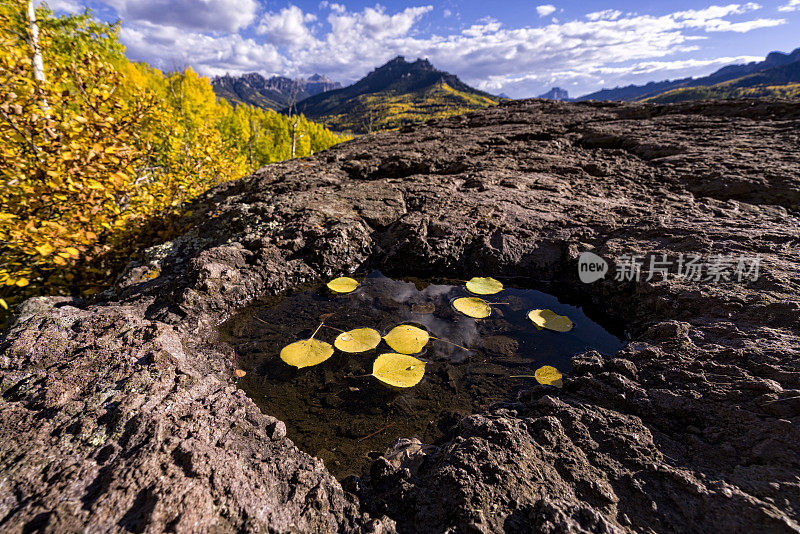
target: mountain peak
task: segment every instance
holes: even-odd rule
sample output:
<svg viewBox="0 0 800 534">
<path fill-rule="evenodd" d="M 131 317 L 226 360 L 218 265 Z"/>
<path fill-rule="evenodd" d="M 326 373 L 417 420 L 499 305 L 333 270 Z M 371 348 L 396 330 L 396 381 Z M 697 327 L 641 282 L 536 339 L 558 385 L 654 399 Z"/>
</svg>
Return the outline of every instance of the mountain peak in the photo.
<svg viewBox="0 0 800 534">
<path fill-rule="evenodd" d="M 764 63 L 770 66 L 779 66 L 800 60 L 800 48 L 798 48 L 788 54 L 778 51 L 772 51 L 765 57 Z"/>
<path fill-rule="evenodd" d="M 565 90 L 559 87 L 554 87 L 549 91 L 537 97 L 537 98 L 553 100 L 560 101 L 566 101 L 570 100 L 570 98 L 567 90 Z"/>
<path fill-rule="evenodd" d="M 242 103 L 275 110 L 282 109 L 294 98 L 300 100 L 326 91 L 330 91 L 342 87 L 339 83 L 331 81 L 327 76 L 316 74 L 306 79 L 293 79 L 283 76 L 274 76 L 267 78 L 256 72 L 236 76 L 226 75 L 217 77 L 212 80 L 212 86 L 217 96 L 224 98 L 233 104 L 238 104 Z"/>
<path fill-rule="evenodd" d="M 428 113 L 431 106 L 447 109 L 469 110 L 482 108 L 497 103 L 496 97 L 470 87 L 453 74 L 436 69 L 428 59 L 419 58 L 409 63 L 404 56 L 397 56 L 369 73 L 364 78 L 345 88 L 311 97 L 299 103 L 298 110 L 310 118 L 323 121 L 337 129 L 348 129 L 352 131 L 369 131 L 373 125 L 371 121 L 380 115 L 380 127 L 395 127 L 405 121 L 419 120 L 419 116 Z M 408 111 L 386 115 L 391 104 L 399 104 Z"/>
<path fill-rule="evenodd" d="M 419 92 L 431 87 L 445 84 L 456 90 L 491 97 L 491 95 L 476 90 L 464 83 L 456 75 L 436 69 L 428 59 L 419 58 L 412 62 L 408 62 L 404 56 L 398 56 L 385 64 L 375 69 L 351 87 L 358 93 L 371 93 L 383 91 L 388 91 L 396 94 Z"/>
<path fill-rule="evenodd" d="M 327 76 L 322 74 L 315 73 L 306 79 L 307 82 L 322 83 L 336 83 Z"/>
<path fill-rule="evenodd" d="M 407 61 L 404 56 L 399 55 L 385 63 L 385 64 L 375 69 L 375 71 L 378 71 L 386 69 L 401 68 L 406 69 L 410 68 L 428 71 L 435 71 L 437 70 L 430 62 L 427 58 L 418 58 L 412 62 Z"/>
</svg>

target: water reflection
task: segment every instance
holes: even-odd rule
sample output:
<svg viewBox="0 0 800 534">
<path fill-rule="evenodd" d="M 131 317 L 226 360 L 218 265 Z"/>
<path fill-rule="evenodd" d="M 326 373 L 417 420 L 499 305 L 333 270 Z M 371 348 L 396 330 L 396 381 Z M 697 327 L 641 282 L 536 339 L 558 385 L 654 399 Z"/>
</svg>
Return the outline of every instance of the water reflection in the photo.
<svg viewBox="0 0 800 534">
<path fill-rule="evenodd" d="M 490 317 L 479 320 L 468 318 L 455 311 L 450 304 L 456 298 L 469 295 L 461 282 L 452 284 L 394 280 L 375 272 L 366 277 L 354 293 L 332 296 L 323 286 L 279 297 L 247 308 L 222 327 L 223 337 L 236 348 L 238 365 L 249 372 L 239 384 L 264 411 L 285 421 L 290 436 L 300 448 L 323 459 L 334 475 L 341 476 L 361 471 L 372 451 L 382 452 L 397 436 L 417 437 L 427 444 L 441 437 L 442 430 L 459 418 L 495 402 L 514 399 L 519 390 L 530 387 L 532 379 L 508 378 L 512 375 L 529 374 L 542 365 L 551 365 L 567 373 L 571 356 L 592 348 L 609 355 L 622 347 L 621 341 L 588 318 L 579 307 L 560 303 L 554 296 L 534 290 L 510 288 L 484 299 L 494 303 Z M 443 341 L 432 340 L 417 357 L 428 362 L 425 378 L 416 387 L 400 391 L 387 388 L 368 375 L 376 355 L 390 351 L 384 342 L 375 350 L 358 354 L 337 353 L 322 365 L 298 370 L 283 363 L 278 357 L 281 347 L 310 335 L 323 320 L 328 327 L 321 329 L 316 338 L 332 343 L 339 330 L 370 327 L 384 334 L 398 324 L 416 324 Z M 562 333 L 536 329 L 526 316 L 529 309 L 546 308 L 567 316 L 576 324 L 570 332 Z"/>
</svg>

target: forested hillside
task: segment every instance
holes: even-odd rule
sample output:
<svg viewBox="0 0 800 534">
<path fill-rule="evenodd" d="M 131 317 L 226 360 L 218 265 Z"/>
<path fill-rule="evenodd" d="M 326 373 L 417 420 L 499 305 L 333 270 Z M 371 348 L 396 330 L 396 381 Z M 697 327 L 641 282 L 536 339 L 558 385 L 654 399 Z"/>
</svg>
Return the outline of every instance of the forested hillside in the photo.
<svg viewBox="0 0 800 534">
<path fill-rule="evenodd" d="M 640 85 L 633 85 L 602 90 L 576 98 L 575 101 L 598 100 L 629 101 L 675 102 L 708 98 L 713 99 L 752 97 L 770 97 L 791 98 L 797 96 L 797 85 L 800 81 L 800 47 L 789 53 L 784 53 L 775 51 L 768 54 L 763 61 L 730 65 L 721 68 L 707 76 L 696 78 L 689 77 L 675 80 L 667 80 Z"/>
<path fill-rule="evenodd" d="M 428 61 L 421 58 L 411 63 L 400 55 L 384 65 L 375 69 L 357 82 L 344 88 L 318 94 L 300 102 L 295 108 L 313 119 L 322 122 L 334 130 L 362 133 L 395 128 L 439 117 L 445 117 L 494 106 L 502 99 L 471 87 L 452 74 L 437 69 Z"/>
<path fill-rule="evenodd" d="M 723 83 L 718 85 L 675 89 L 654 97 L 642 100 L 646 102 L 659 103 L 673 103 L 697 100 L 706 100 L 752 98 L 770 98 L 793 99 L 800 97 L 800 83 L 795 83 L 775 85 L 740 86 L 730 83 Z"/>
<path fill-rule="evenodd" d="M 693 100 L 705 99 L 750 98 L 766 97 L 791 99 L 800 97 L 800 60 L 795 62 L 763 70 L 735 79 L 715 84 L 680 88 L 672 90 L 644 100 L 657 103 L 672 103 Z"/>
<path fill-rule="evenodd" d="M 102 288 L 130 256 L 131 252 L 151 238 L 165 238 L 172 227 L 179 226 L 185 203 L 213 185 L 242 176 L 264 164 L 325 149 L 343 139 L 300 115 L 291 117 L 246 106 L 234 107 L 215 97 L 209 80 L 188 69 L 170 74 L 127 60 L 118 38 L 119 26 L 99 23 L 88 14 L 57 17 L 46 8 L 39 8 L 32 18 L 23 0 L 0 3 L 0 252 L 0 304 L 2 308 L 35 294 L 90 294 Z"/>
</svg>

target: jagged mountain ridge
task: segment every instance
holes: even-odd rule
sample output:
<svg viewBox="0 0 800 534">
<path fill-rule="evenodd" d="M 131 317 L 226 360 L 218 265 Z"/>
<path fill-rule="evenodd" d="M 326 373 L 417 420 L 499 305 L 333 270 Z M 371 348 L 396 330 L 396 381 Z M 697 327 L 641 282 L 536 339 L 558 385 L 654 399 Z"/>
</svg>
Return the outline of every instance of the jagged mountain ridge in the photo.
<svg viewBox="0 0 800 534">
<path fill-rule="evenodd" d="M 394 128 L 406 123 L 434 117 L 455 114 L 487 107 L 498 103 L 501 98 L 473 88 L 460 80 L 456 75 L 436 69 L 427 59 L 418 59 L 413 62 L 406 61 L 404 57 L 399 56 L 375 69 L 363 78 L 350 86 L 312 96 L 298 104 L 297 109 L 313 120 L 323 122 L 336 129 L 363 132 L 378 129 Z"/>
<path fill-rule="evenodd" d="M 330 80 L 327 76 L 315 74 L 305 79 L 293 79 L 282 76 L 275 76 L 267 78 L 257 73 L 250 73 L 239 76 L 224 75 L 212 80 L 212 86 L 217 96 L 226 100 L 233 104 L 247 104 L 258 107 L 279 110 L 288 106 L 293 96 L 299 101 L 318 94 L 340 88 L 342 84 Z"/>
<path fill-rule="evenodd" d="M 653 82 L 643 85 L 632 85 L 610 89 L 605 89 L 576 98 L 575 101 L 596 100 L 633 101 L 651 98 L 676 89 L 693 87 L 710 86 L 741 78 L 764 71 L 775 69 L 800 61 L 800 47 L 789 53 L 775 52 L 769 53 L 763 61 L 724 66 L 710 75 L 698 78 L 686 78 Z M 792 79 L 792 82 L 800 82 L 800 77 Z"/>
<path fill-rule="evenodd" d="M 767 69 L 735 79 L 705 86 L 680 87 L 644 100 L 659 103 L 670 103 L 704 99 L 748 98 L 763 97 L 794 98 L 800 97 L 800 60 L 789 64 Z"/>
<path fill-rule="evenodd" d="M 560 101 L 568 101 L 572 100 L 569 96 L 568 91 L 563 89 L 559 87 L 553 87 L 547 92 L 537 96 L 537 98 L 553 100 Z"/>
</svg>

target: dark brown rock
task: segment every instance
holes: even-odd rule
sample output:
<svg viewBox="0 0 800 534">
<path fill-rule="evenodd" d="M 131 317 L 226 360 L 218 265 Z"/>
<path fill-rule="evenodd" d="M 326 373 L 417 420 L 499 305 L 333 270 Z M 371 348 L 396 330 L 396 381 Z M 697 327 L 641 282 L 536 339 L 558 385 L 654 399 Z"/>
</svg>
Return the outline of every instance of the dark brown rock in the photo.
<svg viewBox="0 0 800 534">
<path fill-rule="evenodd" d="M 366 136 L 311 158 L 267 166 L 249 178 L 217 187 L 195 203 L 194 229 L 133 262 L 118 284 L 90 302 L 60 298 L 28 300 L 2 342 L 0 370 L 0 530 L 93 531 L 393 531 L 456 532 L 799 531 L 800 509 L 798 405 L 800 394 L 800 222 L 800 105 L 780 102 L 704 102 L 670 106 L 522 101 L 401 131 Z M 606 361 L 594 352 L 578 356 L 562 390 L 534 386 L 513 403 L 462 419 L 442 444 L 406 443 L 377 460 L 363 479 L 350 484 L 360 499 L 344 492 L 320 462 L 302 453 L 286 438 L 283 423 L 262 413 L 234 386 L 232 349 L 214 340 L 214 327 L 248 301 L 316 279 L 350 272 L 361 265 L 403 275 L 503 275 L 578 301 L 624 323 L 632 342 Z M 618 283 L 612 276 L 587 286 L 577 281 L 577 254 L 590 249 L 609 259 L 628 253 L 761 255 L 763 272 L 756 283 L 707 283 L 674 279 Z"/>
</svg>

